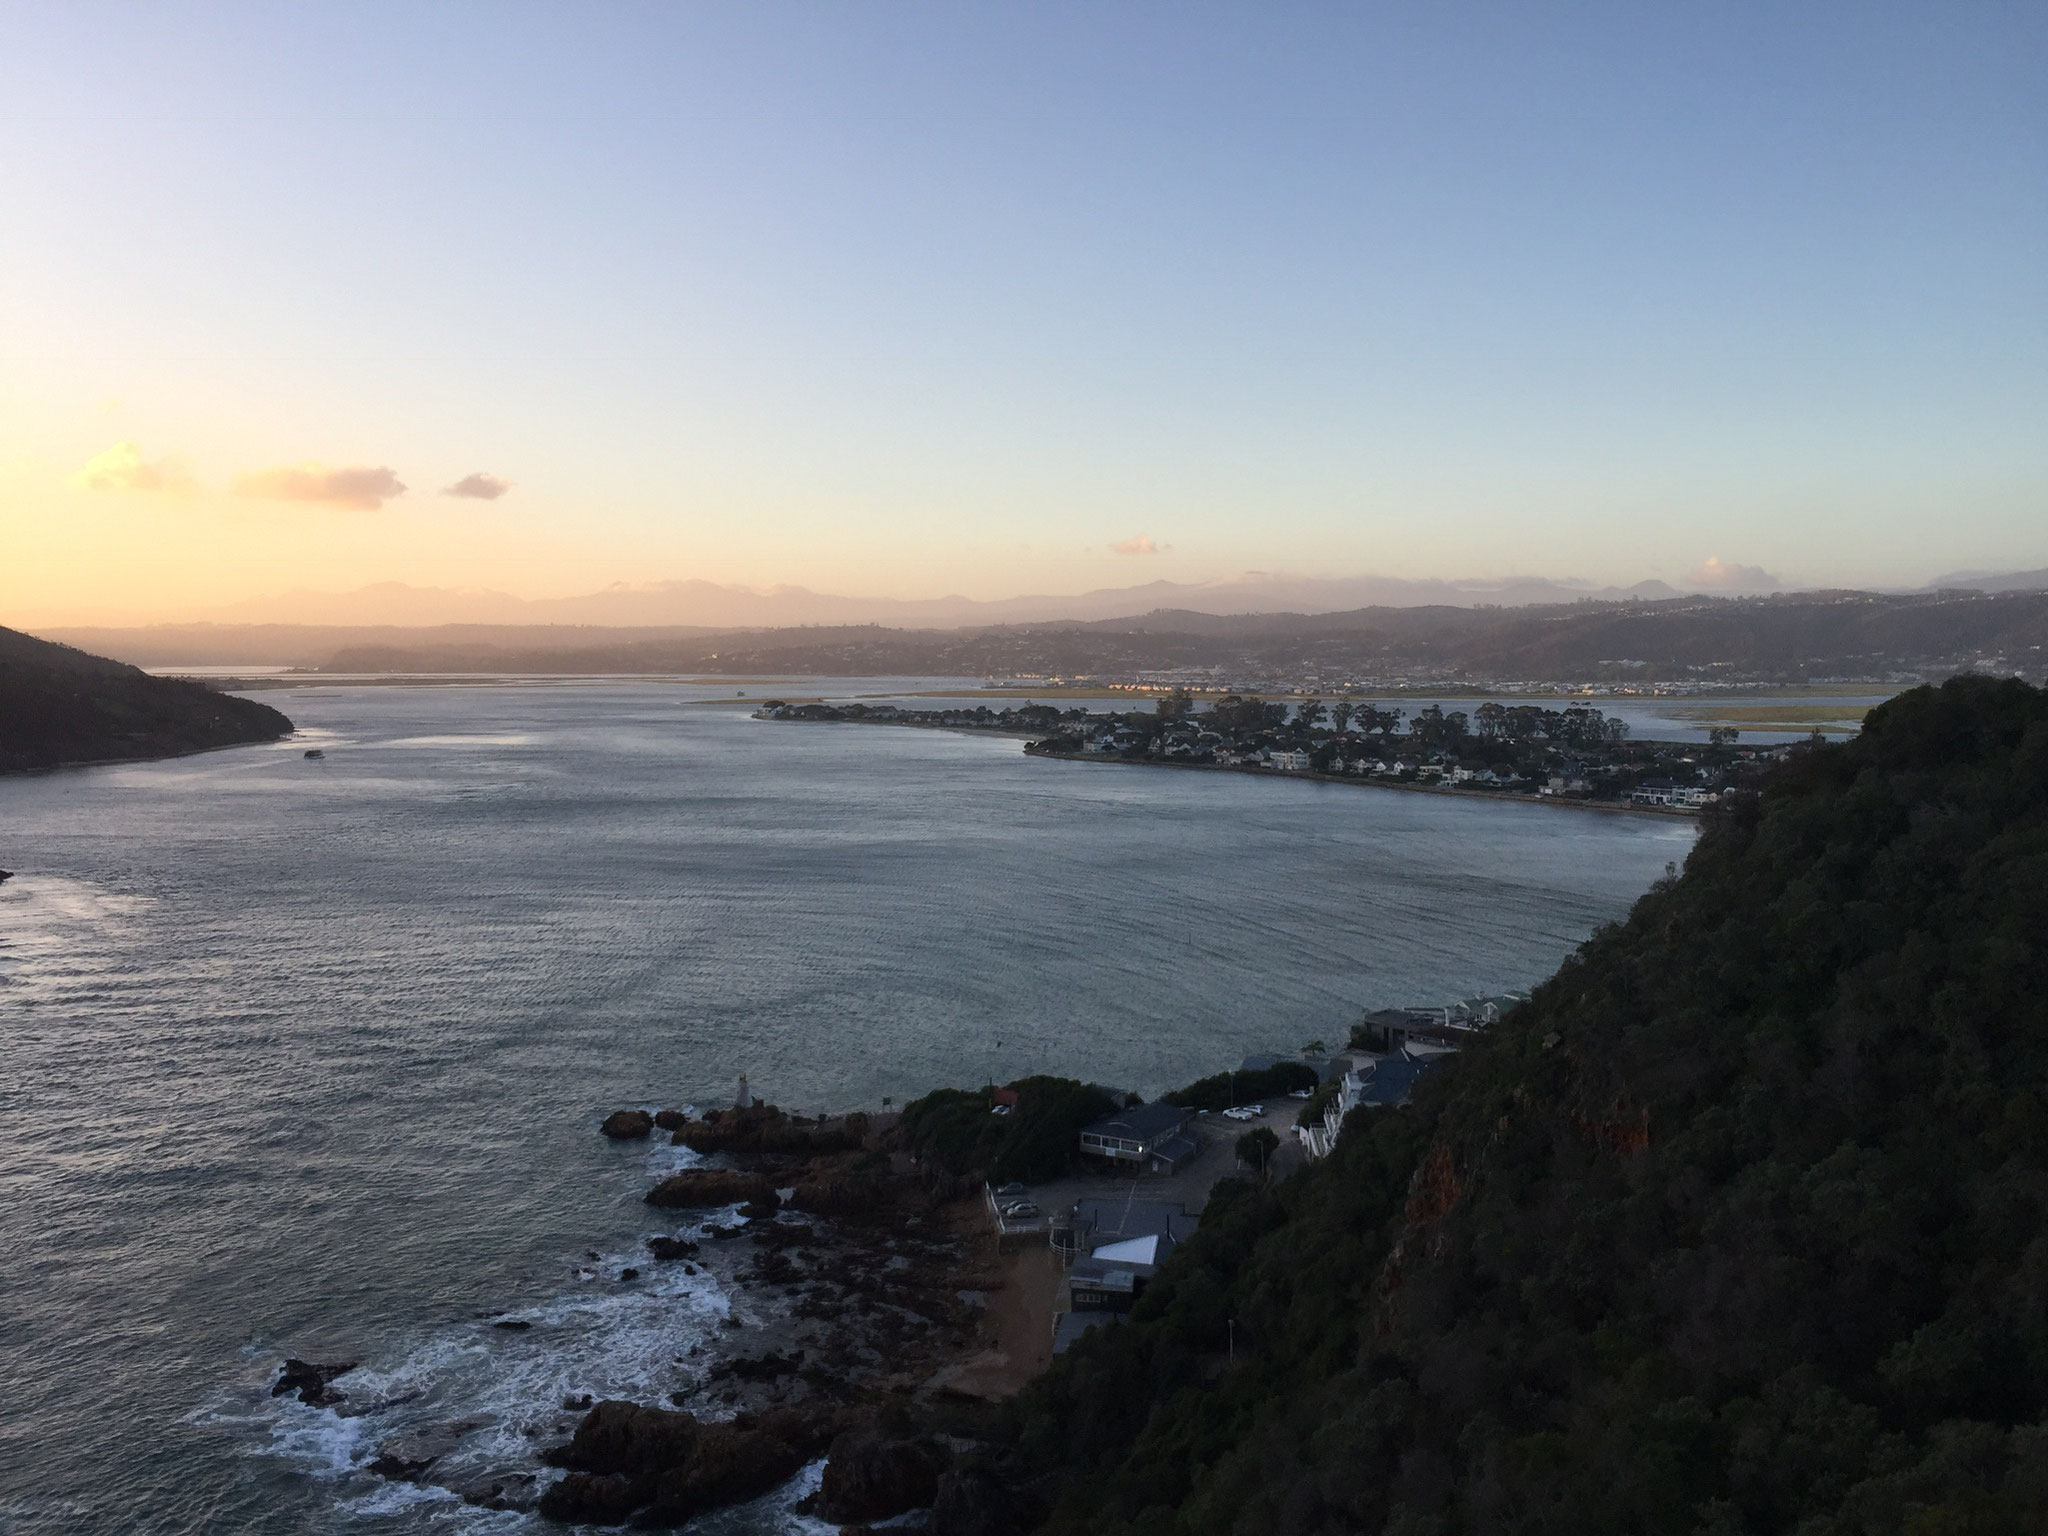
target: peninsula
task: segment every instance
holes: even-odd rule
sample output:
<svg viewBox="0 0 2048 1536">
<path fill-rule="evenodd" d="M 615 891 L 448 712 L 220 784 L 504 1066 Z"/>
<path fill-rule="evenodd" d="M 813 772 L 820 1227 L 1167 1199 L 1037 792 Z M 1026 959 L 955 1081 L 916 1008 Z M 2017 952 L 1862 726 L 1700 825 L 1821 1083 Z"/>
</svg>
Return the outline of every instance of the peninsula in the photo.
<svg viewBox="0 0 2048 1536">
<path fill-rule="evenodd" d="M 278 710 L 191 682 L 154 677 L 135 667 L 0 627 L 0 773 L 19 773 L 79 764 L 172 757 L 228 746 L 277 740 L 293 732 L 293 723 Z"/>
<path fill-rule="evenodd" d="M 1729 795 L 1751 792 L 1772 764 L 1810 745 L 1742 746 L 1737 728 L 1714 727 L 1703 744 L 1629 740 L 1626 723 L 1588 705 L 1484 702 L 1469 712 L 1431 704 L 1413 713 L 1341 697 L 1330 705 L 1314 698 L 1277 702 L 1238 693 L 1203 702 L 1183 688 L 1160 696 L 1153 708 L 1107 713 L 1033 703 L 999 709 L 982 706 L 920 710 L 889 703 L 763 703 L 756 718 L 813 723 L 847 722 L 944 729 L 1023 737 L 1032 756 L 1308 777 L 1324 781 L 1591 807 L 1696 815 Z"/>
</svg>

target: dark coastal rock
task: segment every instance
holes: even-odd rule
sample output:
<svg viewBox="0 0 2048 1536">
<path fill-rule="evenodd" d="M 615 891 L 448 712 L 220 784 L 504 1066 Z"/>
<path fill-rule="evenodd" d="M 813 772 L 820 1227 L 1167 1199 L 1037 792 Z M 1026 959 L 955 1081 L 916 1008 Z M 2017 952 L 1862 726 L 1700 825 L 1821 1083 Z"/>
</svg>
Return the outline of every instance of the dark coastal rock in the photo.
<svg viewBox="0 0 2048 1536">
<path fill-rule="evenodd" d="M 568 1523 L 622 1525 L 645 1501 L 636 1482 L 622 1474 L 592 1474 L 572 1472 L 544 1491 L 536 1507 L 541 1516 Z"/>
<path fill-rule="evenodd" d="M 621 1283 L 634 1281 L 638 1278 L 640 1271 L 635 1267 L 628 1266 L 621 1270 L 618 1277 Z"/>
<path fill-rule="evenodd" d="M 683 1461 L 694 1447 L 700 1426 L 694 1415 L 649 1408 L 625 1400 L 606 1400 L 595 1405 L 581 1420 L 570 1442 L 549 1451 L 544 1458 L 552 1465 L 593 1474 L 626 1473 L 641 1475 Z"/>
<path fill-rule="evenodd" d="M 820 1428 L 801 1415 L 743 1416 L 726 1423 L 703 1423 L 690 1414 L 617 1401 L 599 1403 L 584 1419 L 570 1442 L 549 1452 L 546 1459 L 569 1473 L 541 1496 L 538 1512 L 556 1520 L 602 1524 L 632 1523 L 641 1528 L 675 1527 L 712 1509 L 765 1494 L 795 1474 L 817 1450 Z"/>
<path fill-rule="evenodd" d="M 691 1258 L 699 1252 L 698 1243 L 669 1236 L 656 1236 L 648 1240 L 647 1246 L 653 1258 L 658 1261 L 667 1262 Z"/>
<path fill-rule="evenodd" d="M 792 1356 L 785 1356 L 771 1351 L 754 1358 L 741 1357 L 726 1361 L 715 1367 L 710 1373 L 710 1380 L 731 1379 L 752 1382 L 772 1382 L 784 1376 L 796 1374 L 802 1368 L 804 1353 L 800 1350 Z"/>
<path fill-rule="evenodd" d="M 534 1507 L 533 1488 L 535 1480 L 529 1473 L 496 1474 L 458 1490 L 465 1503 L 475 1507 L 498 1511 L 526 1512 Z"/>
<path fill-rule="evenodd" d="M 856 1115 L 839 1120 L 800 1121 L 773 1106 L 759 1105 L 748 1109 L 714 1110 L 700 1120 L 690 1121 L 676 1129 L 674 1142 L 706 1155 L 723 1152 L 812 1157 L 857 1150 L 866 1141 L 867 1117 Z"/>
<path fill-rule="evenodd" d="M 636 1519 L 642 1526 L 679 1525 L 713 1509 L 765 1495 L 800 1471 L 808 1458 L 805 1450 L 776 1435 L 730 1422 L 706 1426 L 689 1461 L 659 1476 L 651 1504 Z"/>
<path fill-rule="evenodd" d="M 774 1208 L 780 1204 L 773 1181 L 765 1176 L 727 1170 L 691 1169 L 672 1175 L 650 1190 L 644 1198 L 647 1204 L 668 1208 L 712 1207 L 746 1203 L 764 1204 Z"/>
<path fill-rule="evenodd" d="M 501 1319 L 494 1322 L 492 1326 L 497 1329 L 512 1332 L 521 1332 L 530 1330 L 533 1326 L 531 1321 L 523 1319 Z"/>
<path fill-rule="evenodd" d="M 14 872 L 5 869 L 0 869 L 0 883 L 12 878 Z"/>
<path fill-rule="evenodd" d="M 665 1131 L 673 1132 L 681 1128 L 687 1121 L 687 1117 L 682 1111 L 671 1108 L 664 1108 L 653 1117 L 655 1125 Z"/>
<path fill-rule="evenodd" d="M 872 1432 L 848 1432 L 832 1442 L 821 1485 L 818 1512 L 822 1518 L 844 1524 L 886 1519 L 917 1509 L 929 1508 L 936 1499 L 940 1477 L 946 1472 L 951 1458 L 941 1445 L 928 1440 L 894 1439 Z"/>
<path fill-rule="evenodd" d="M 359 1362 L 311 1362 L 289 1357 L 271 1391 L 273 1398 L 296 1391 L 304 1402 L 314 1406 L 328 1406 L 343 1399 L 345 1395 L 331 1386 L 332 1380 L 355 1369 Z"/>
<path fill-rule="evenodd" d="M 650 1135 L 654 1127 L 654 1117 L 640 1109 L 621 1109 L 610 1114 L 600 1126 L 601 1133 L 610 1139 L 621 1140 L 643 1139 Z"/>
<path fill-rule="evenodd" d="M 871 1176 L 827 1173 L 802 1179 L 794 1187 L 788 1204 L 793 1209 L 811 1214 L 847 1217 L 872 1216 L 890 1204 L 890 1188 L 880 1179 Z"/>
<path fill-rule="evenodd" d="M 367 1464 L 366 1470 L 376 1475 L 399 1481 L 416 1481 L 473 1431 L 486 1425 L 488 1421 L 481 1419 L 466 1419 L 441 1424 L 410 1435 L 396 1437 L 381 1444 L 376 1457 Z"/>
</svg>

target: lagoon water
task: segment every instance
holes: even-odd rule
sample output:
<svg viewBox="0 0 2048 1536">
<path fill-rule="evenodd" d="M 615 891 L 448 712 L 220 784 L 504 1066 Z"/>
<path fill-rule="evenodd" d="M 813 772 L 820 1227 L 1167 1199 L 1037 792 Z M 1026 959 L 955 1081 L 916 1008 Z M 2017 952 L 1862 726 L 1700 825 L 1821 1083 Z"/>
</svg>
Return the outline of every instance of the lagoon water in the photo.
<svg viewBox="0 0 2048 1536">
<path fill-rule="evenodd" d="M 1691 828 L 1666 820 L 1243 777 L 1025 759 L 1015 741 L 899 729 L 759 723 L 707 687 L 643 685 L 309 689 L 266 694 L 305 728 L 300 741 L 175 761 L 0 780 L 0 904 L 0 1533 L 390 1532 L 542 1529 L 361 1472 L 383 1436 L 453 1423 L 476 1467 L 531 1456 L 569 1391 L 653 1395 L 670 1361 L 731 1299 L 680 1275 L 629 1288 L 607 1280 L 648 1229 L 639 1194 L 671 1150 L 611 1146 L 594 1133 L 608 1107 L 720 1100 L 742 1070 L 774 1101 L 806 1111 L 877 1105 L 934 1087 L 1051 1070 L 1151 1092 L 1234 1063 L 1244 1051 L 1341 1037 L 1362 1009 L 1531 986 L 1687 852 Z M 266 1386 L 282 1355 L 361 1359 L 346 1415 L 268 1398 Z M 792 1526 L 789 1495 L 706 1523 L 734 1533 Z M 484 1321 L 510 1311 L 544 1326 L 508 1335 Z"/>
</svg>

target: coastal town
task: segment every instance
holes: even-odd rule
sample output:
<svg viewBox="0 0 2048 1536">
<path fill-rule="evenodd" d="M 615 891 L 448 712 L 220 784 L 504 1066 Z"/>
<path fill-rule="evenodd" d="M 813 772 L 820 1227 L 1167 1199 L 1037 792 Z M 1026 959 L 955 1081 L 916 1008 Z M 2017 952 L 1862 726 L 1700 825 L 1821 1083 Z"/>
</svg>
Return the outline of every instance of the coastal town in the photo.
<svg viewBox="0 0 2048 1536">
<path fill-rule="evenodd" d="M 1045 758 L 1212 769 L 1388 787 L 1696 815 L 1729 794 L 1743 793 L 1770 765 L 1809 744 L 1745 745 L 1735 727 L 1714 727 L 1703 742 L 1631 741 L 1626 723 L 1588 704 L 1484 701 L 1467 711 L 1432 702 L 1413 711 L 1347 698 L 1274 700 L 1236 693 L 1208 699 L 1179 687 L 1161 695 L 1152 707 L 1107 712 L 1037 703 L 920 709 L 889 702 L 765 702 L 755 717 L 792 722 L 877 724 L 991 733 L 1025 738 L 1027 753 Z"/>
</svg>

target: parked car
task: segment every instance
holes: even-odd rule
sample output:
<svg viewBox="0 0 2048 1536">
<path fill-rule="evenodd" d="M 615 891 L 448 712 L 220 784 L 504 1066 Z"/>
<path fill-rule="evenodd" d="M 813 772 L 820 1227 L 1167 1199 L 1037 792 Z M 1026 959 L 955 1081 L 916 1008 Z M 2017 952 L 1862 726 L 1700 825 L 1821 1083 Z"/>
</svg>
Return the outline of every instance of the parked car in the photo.
<svg viewBox="0 0 2048 1536">
<path fill-rule="evenodd" d="M 1029 1187 L 1020 1182 L 1012 1181 L 992 1191 L 999 1201 L 1009 1199 L 1025 1197 L 1029 1195 Z"/>
<path fill-rule="evenodd" d="M 1313 1090 L 1305 1089 L 1299 1089 L 1291 1092 L 1289 1096 L 1294 1099 L 1307 1100 L 1313 1097 Z"/>
<path fill-rule="evenodd" d="M 992 1107 L 991 1114 L 997 1116 L 1006 1116 L 1010 1114 L 1012 1106 L 999 1104 Z"/>
<path fill-rule="evenodd" d="M 1019 1200 L 1001 1208 L 1003 1216 L 1009 1219 L 1016 1220 L 1035 1218 L 1041 1215 L 1040 1208 L 1033 1202 L 1026 1200 Z"/>
</svg>

